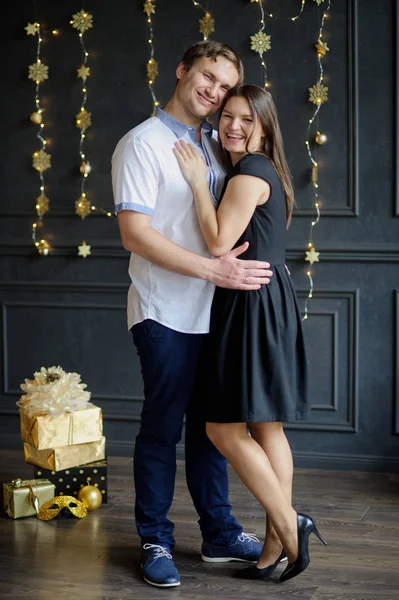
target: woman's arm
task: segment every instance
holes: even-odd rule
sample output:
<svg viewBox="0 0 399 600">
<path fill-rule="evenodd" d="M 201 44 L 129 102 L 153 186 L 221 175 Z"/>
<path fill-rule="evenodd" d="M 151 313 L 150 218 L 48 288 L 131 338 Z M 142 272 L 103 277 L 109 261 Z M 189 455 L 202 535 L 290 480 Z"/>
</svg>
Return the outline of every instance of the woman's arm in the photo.
<svg viewBox="0 0 399 600">
<path fill-rule="evenodd" d="M 257 177 L 246 175 L 236 175 L 229 181 L 221 203 L 217 211 L 215 210 L 206 181 L 207 167 L 203 159 L 192 146 L 181 140 L 175 144 L 175 154 L 185 178 L 192 188 L 201 229 L 210 251 L 215 256 L 220 256 L 231 249 L 245 230 L 258 204 L 267 200 L 270 194 L 270 187 L 267 182 Z"/>
</svg>

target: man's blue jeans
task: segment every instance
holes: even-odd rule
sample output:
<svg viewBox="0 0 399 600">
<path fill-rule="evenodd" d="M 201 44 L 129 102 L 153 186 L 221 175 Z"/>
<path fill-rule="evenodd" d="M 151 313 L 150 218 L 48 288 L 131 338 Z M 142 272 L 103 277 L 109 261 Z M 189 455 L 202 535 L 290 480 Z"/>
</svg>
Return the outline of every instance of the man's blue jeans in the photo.
<svg viewBox="0 0 399 600">
<path fill-rule="evenodd" d="M 132 327 L 133 339 L 139 355 L 144 383 L 144 399 L 140 430 L 135 442 L 134 475 L 136 498 L 135 508 L 136 526 L 143 543 L 164 543 L 173 548 L 175 544 L 173 533 L 174 525 L 167 517 L 173 499 L 176 471 L 176 445 L 181 440 L 184 415 L 186 415 L 185 463 L 188 488 L 199 516 L 199 523 L 204 541 L 217 544 L 230 544 L 242 532 L 242 528 L 231 514 L 231 506 L 228 499 L 228 481 L 226 460 L 206 437 L 201 384 L 207 372 L 201 373 L 200 365 L 207 335 L 200 334 L 185 334 L 170 329 L 154 321 L 148 319 Z"/>
</svg>

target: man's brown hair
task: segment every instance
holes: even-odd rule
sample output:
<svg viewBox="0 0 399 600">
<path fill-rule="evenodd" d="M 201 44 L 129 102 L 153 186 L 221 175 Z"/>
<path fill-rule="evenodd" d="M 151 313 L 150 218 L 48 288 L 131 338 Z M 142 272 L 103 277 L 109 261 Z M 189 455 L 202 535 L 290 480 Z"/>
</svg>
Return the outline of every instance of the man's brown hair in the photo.
<svg viewBox="0 0 399 600">
<path fill-rule="evenodd" d="M 210 58 L 216 61 L 218 56 L 222 56 L 234 64 L 239 75 L 239 79 L 237 85 L 242 85 L 244 75 L 242 62 L 238 55 L 231 47 L 224 43 L 212 40 L 203 40 L 198 42 L 187 49 L 181 61 L 185 66 L 186 70 L 189 71 L 195 62 L 197 60 L 203 57 Z"/>
</svg>

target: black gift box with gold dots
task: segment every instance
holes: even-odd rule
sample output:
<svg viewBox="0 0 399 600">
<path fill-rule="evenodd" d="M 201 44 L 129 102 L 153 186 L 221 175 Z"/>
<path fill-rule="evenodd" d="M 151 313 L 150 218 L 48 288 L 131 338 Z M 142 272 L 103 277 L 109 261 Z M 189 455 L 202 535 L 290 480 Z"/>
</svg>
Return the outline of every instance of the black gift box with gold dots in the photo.
<svg viewBox="0 0 399 600">
<path fill-rule="evenodd" d="M 73 496 L 77 496 L 78 491 L 84 486 L 88 484 L 98 487 L 102 494 L 102 502 L 107 504 L 107 460 L 102 460 L 59 471 L 53 471 L 34 466 L 34 475 L 35 479 L 40 478 L 45 478 L 55 485 L 55 496 L 69 495 Z"/>
</svg>

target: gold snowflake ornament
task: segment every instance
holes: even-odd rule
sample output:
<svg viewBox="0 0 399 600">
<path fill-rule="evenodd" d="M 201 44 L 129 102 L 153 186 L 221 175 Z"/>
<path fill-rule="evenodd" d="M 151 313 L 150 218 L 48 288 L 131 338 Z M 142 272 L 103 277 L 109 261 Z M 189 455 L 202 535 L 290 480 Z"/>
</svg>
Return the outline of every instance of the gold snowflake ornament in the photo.
<svg viewBox="0 0 399 600">
<path fill-rule="evenodd" d="M 328 100 L 328 89 L 329 88 L 318 82 L 309 89 L 309 101 L 319 106 Z"/>
<path fill-rule="evenodd" d="M 202 35 L 203 35 L 205 41 L 209 37 L 211 33 L 215 31 L 215 22 L 213 18 L 210 14 L 211 13 L 206 13 L 203 18 L 199 20 L 199 30 Z"/>
<path fill-rule="evenodd" d="M 143 8 L 143 12 L 146 13 L 147 17 L 150 17 L 151 14 L 155 14 L 155 7 L 152 3 L 152 0 L 147 0 L 144 4 Z"/>
<path fill-rule="evenodd" d="M 93 27 L 93 16 L 87 12 L 82 9 L 80 12 L 73 15 L 71 23 L 72 27 L 76 29 L 82 34 L 89 29 Z"/>
<path fill-rule="evenodd" d="M 89 127 L 90 127 L 92 123 L 91 118 L 91 113 L 87 111 L 83 108 L 76 116 L 76 126 L 82 130 L 83 131 L 84 131 Z"/>
<path fill-rule="evenodd" d="M 40 25 L 37 23 L 32 23 L 34 24 L 28 23 L 26 27 L 25 26 L 26 34 L 29 35 L 36 35 L 38 32 L 40 28 Z"/>
<path fill-rule="evenodd" d="M 91 75 L 90 71 L 90 67 L 86 67 L 86 66 L 82 64 L 77 70 L 77 77 L 82 79 L 83 80 L 84 80 Z"/>
<path fill-rule="evenodd" d="M 50 201 L 48 197 L 42 192 L 39 197 L 36 198 L 36 210 L 39 217 L 43 217 L 42 216 L 49 211 L 49 203 Z"/>
<path fill-rule="evenodd" d="M 320 38 L 317 43 L 315 45 L 316 51 L 317 49 L 317 54 L 321 57 L 325 57 L 326 54 L 329 50 L 327 43 L 323 42 Z"/>
<path fill-rule="evenodd" d="M 266 34 L 262 31 L 260 31 L 252 36 L 251 37 L 251 49 L 260 54 L 261 56 L 265 52 L 271 49 L 271 36 Z"/>
<path fill-rule="evenodd" d="M 90 202 L 87 198 L 87 197 L 83 195 L 78 199 L 80 200 L 75 201 L 75 212 L 83 221 L 91 212 L 91 206 Z"/>
<path fill-rule="evenodd" d="M 42 172 L 50 168 L 51 166 L 51 155 L 47 153 L 43 150 L 42 150 L 35 152 L 33 155 L 33 168 L 40 172 Z"/>
<path fill-rule="evenodd" d="M 305 261 L 308 261 L 311 265 L 316 262 L 319 262 L 319 252 L 316 252 L 314 247 L 312 247 L 311 250 L 307 251 L 306 252 L 306 256 Z"/>
<path fill-rule="evenodd" d="M 79 246 L 78 247 L 78 256 L 83 256 L 81 257 L 85 258 L 89 255 L 91 255 L 91 246 L 85 243 L 87 242 L 83 241 L 82 240 L 82 244 Z"/>
<path fill-rule="evenodd" d="M 48 66 L 44 65 L 39 59 L 37 62 L 29 66 L 29 73 L 28 78 L 34 81 L 38 84 L 43 81 L 48 79 Z"/>
<path fill-rule="evenodd" d="M 147 76 L 148 80 L 153 81 L 154 81 L 158 74 L 158 65 L 157 61 L 153 58 L 152 58 L 148 61 L 147 66 Z"/>
</svg>

